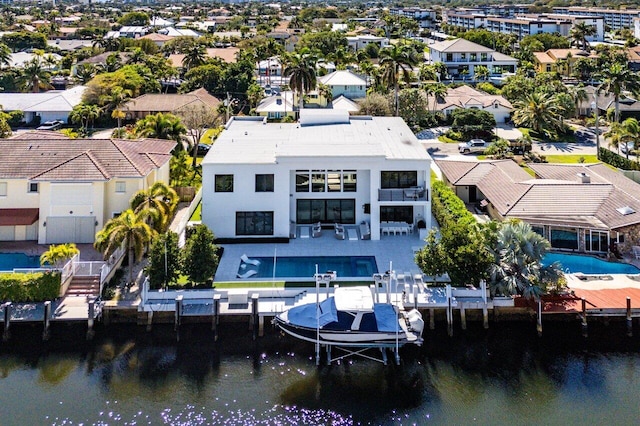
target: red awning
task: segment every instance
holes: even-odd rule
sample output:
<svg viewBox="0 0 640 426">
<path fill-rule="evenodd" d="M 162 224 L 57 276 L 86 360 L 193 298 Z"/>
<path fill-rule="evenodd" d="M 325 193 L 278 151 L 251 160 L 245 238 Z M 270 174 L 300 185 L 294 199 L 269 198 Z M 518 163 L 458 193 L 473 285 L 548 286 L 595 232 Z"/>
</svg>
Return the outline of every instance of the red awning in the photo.
<svg viewBox="0 0 640 426">
<path fill-rule="evenodd" d="M 0 226 L 30 225 L 34 223 L 38 220 L 39 216 L 39 208 L 22 208 L 20 209 L 0 209 Z"/>
</svg>

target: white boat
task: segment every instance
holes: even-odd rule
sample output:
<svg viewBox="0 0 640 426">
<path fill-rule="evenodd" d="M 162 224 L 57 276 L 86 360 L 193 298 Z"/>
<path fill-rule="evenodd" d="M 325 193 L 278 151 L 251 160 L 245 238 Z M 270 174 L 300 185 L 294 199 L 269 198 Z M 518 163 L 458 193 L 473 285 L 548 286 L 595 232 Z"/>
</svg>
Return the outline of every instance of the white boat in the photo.
<svg viewBox="0 0 640 426">
<path fill-rule="evenodd" d="M 362 347 L 392 345 L 402 346 L 407 343 L 421 344 L 424 322 L 420 313 L 415 309 L 408 312 L 388 303 L 374 303 L 370 287 L 337 287 L 333 295 L 318 303 L 310 303 L 292 308 L 276 316 L 275 321 L 276 325 L 285 332 L 296 338 L 323 345 Z"/>
</svg>

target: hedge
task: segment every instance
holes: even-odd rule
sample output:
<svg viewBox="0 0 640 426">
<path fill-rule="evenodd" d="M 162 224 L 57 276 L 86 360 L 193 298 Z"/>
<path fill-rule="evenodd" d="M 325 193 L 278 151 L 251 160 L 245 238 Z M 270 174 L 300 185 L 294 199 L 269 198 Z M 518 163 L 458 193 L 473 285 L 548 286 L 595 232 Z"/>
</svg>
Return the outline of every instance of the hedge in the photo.
<svg viewBox="0 0 640 426">
<path fill-rule="evenodd" d="M 454 191 L 450 188 L 442 181 L 437 180 L 432 182 L 432 211 L 438 223 L 442 228 L 452 223 L 469 224 L 476 222 L 475 218 L 467 209 L 463 201 L 456 195 Z"/>
<path fill-rule="evenodd" d="M 61 282 L 61 274 L 58 272 L 40 272 L 23 274 L 19 273 L 4 273 L 0 274 L 0 300 L 4 301 L 21 302 L 39 302 L 56 299 L 59 295 Z"/>
<path fill-rule="evenodd" d="M 626 170 L 640 170 L 640 164 L 636 161 L 630 160 L 608 149 L 601 147 L 599 151 L 600 153 L 600 159 L 604 162 L 610 165 L 619 169 Z"/>
</svg>

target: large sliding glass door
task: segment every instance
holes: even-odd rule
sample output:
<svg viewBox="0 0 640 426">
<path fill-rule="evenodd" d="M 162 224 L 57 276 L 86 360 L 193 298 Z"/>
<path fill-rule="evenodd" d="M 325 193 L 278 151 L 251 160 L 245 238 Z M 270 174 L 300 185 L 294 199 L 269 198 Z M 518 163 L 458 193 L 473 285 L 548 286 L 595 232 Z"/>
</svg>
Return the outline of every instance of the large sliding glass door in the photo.
<svg viewBox="0 0 640 426">
<path fill-rule="evenodd" d="M 298 199 L 296 205 L 296 222 L 299 224 L 308 224 L 320 222 L 325 223 L 334 223 L 355 224 L 355 199 Z"/>
<path fill-rule="evenodd" d="M 604 231 L 589 230 L 585 232 L 585 243 L 587 251 L 600 252 L 608 252 L 608 247 L 609 237 L 608 232 Z"/>
</svg>

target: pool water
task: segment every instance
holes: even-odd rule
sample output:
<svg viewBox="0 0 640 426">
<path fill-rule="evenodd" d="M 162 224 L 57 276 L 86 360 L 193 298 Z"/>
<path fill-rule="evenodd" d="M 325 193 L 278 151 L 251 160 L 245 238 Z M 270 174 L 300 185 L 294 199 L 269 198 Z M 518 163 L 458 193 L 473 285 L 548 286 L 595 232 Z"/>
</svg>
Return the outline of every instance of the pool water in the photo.
<svg viewBox="0 0 640 426">
<path fill-rule="evenodd" d="M 338 278 L 355 277 L 366 277 L 371 278 L 372 275 L 378 272 L 376 261 L 374 256 L 315 256 L 311 257 L 277 257 L 274 263 L 274 257 L 249 257 L 252 259 L 258 259 L 260 263 L 257 268 L 257 273 L 250 278 L 269 278 L 274 277 L 274 264 L 275 262 L 275 277 L 279 278 L 283 278 L 287 277 L 308 278 L 312 279 L 316 271 L 316 264 L 319 272 L 332 271 L 336 271 Z M 257 267 L 251 265 L 246 265 L 243 269 L 242 264 L 237 274 L 245 274 L 249 268 L 254 269 Z"/>
<path fill-rule="evenodd" d="M 29 256 L 25 254 L 21 253 L 0 253 L 0 271 L 11 271 L 15 268 L 39 268 L 40 266 L 39 256 Z"/>
<path fill-rule="evenodd" d="M 547 265 L 556 261 L 560 263 L 562 270 L 571 273 L 575 273 L 580 272 L 586 274 L 639 274 L 640 270 L 633 265 L 624 263 L 610 262 L 591 256 L 585 255 L 554 253 L 547 253 L 542 260 L 543 265 Z"/>
</svg>

